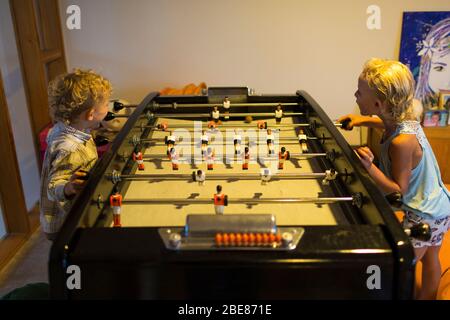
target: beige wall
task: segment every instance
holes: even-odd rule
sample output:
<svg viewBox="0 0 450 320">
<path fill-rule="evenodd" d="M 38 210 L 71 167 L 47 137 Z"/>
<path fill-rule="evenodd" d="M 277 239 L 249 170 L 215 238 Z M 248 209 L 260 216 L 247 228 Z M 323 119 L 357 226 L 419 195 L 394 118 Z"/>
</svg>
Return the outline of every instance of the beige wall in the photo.
<svg viewBox="0 0 450 320">
<path fill-rule="evenodd" d="M 190 82 L 198 83 L 204 80 L 209 86 L 220 85 L 244 85 L 253 88 L 259 93 L 293 93 L 298 89 L 304 89 L 310 93 L 333 120 L 342 114 L 357 111 L 353 96 L 357 77 L 364 62 L 371 57 L 398 58 L 402 11 L 431 11 L 450 10 L 450 2 L 446 0 L 342 0 L 338 1 L 312 0 L 146 0 L 60 0 L 68 67 L 87 67 L 96 69 L 111 79 L 115 87 L 115 96 L 138 102 L 150 91 L 168 86 L 181 87 Z M 69 30 L 65 27 L 66 9 L 69 4 L 79 5 L 81 12 L 81 30 Z M 378 5 L 381 9 L 381 30 L 368 30 L 366 26 L 368 16 L 366 12 L 368 5 Z M 360 143 L 359 130 L 346 135 L 351 143 Z"/>
</svg>

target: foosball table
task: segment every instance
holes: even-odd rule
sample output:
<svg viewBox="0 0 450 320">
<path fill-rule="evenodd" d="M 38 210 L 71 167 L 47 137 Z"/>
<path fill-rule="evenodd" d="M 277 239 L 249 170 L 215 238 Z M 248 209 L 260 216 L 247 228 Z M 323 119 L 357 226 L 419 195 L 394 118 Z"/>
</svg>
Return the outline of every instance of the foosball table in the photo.
<svg viewBox="0 0 450 320">
<path fill-rule="evenodd" d="M 255 95 L 246 87 L 216 87 L 199 96 L 161 96 L 152 92 L 138 105 L 118 106 L 134 109 L 112 143 L 109 150 L 91 171 L 87 185 L 77 197 L 75 203 L 51 249 L 49 268 L 51 297 L 61 299 L 120 298 L 139 299 L 408 299 L 412 297 L 414 278 L 414 254 L 409 238 L 415 230 L 403 230 L 395 217 L 392 207 L 399 199 L 383 195 L 362 166 L 357 156 L 338 130 L 346 123 L 334 123 L 313 99 L 304 91 L 289 95 Z M 74 265 L 80 273 L 78 288 L 68 286 Z"/>
</svg>

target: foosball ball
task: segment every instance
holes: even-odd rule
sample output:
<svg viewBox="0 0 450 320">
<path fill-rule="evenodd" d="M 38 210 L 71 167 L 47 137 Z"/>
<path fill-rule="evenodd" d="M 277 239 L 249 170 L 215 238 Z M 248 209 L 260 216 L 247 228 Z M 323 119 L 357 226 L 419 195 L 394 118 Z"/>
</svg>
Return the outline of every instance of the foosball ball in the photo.
<svg viewBox="0 0 450 320">
<path fill-rule="evenodd" d="M 133 108 L 125 124 L 114 140 L 110 149 L 92 170 L 86 187 L 78 197 L 51 249 L 49 268 L 51 297 L 62 299 L 91 299 L 104 298 L 153 299 L 406 299 L 412 298 L 414 278 L 414 252 L 409 240 L 410 236 L 426 238 L 429 234 L 428 226 L 404 231 L 394 216 L 392 206 L 401 204 L 401 196 L 382 194 L 362 166 L 358 158 L 339 131 L 346 123 L 333 123 L 316 102 L 303 90 L 291 95 L 253 95 L 247 88 L 235 87 L 208 88 L 206 95 L 186 96 L 160 96 L 156 93 L 149 94 L 138 106 L 118 106 Z M 67 285 L 72 270 L 75 265 L 80 273 L 80 285 L 77 289 Z"/>
</svg>

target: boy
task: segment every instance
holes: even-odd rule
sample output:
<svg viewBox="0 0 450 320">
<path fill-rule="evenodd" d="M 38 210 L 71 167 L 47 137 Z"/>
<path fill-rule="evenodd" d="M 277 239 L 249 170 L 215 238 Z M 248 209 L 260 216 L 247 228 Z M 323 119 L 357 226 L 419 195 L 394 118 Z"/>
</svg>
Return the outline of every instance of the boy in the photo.
<svg viewBox="0 0 450 320">
<path fill-rule="evenodd" d="M 413 99 L 414 91 L 414 79 L 408 68 L 399 62 L 379 59 L 372 59 L 366 63 L 358 81 L 358 89 L 355 94 L 356 100 L 362 115 L 347 115 L 340 118 L 339 122 L 349 121 L 344 129 L 351 130 L 353 126 L 367 126 L 384 128 L 384 134 L 381 142 L 380 163 L 379 168 L 373 164 L 374 155 L 368 147 L 361 147 L 356 150 L 364 167 L 375 182 L 384 193 L 400 192 L 403 196 L 403 208 L 405 212 L 404 227 L 410 227 L 416 224 L 427 223 L 433 231 L 430 241 L 421 241 L 417 239 L 411 239 L 414 248 L 417 261 L 422 261 L 423 268 L 422 275 L 422 287 L 419 293 L 416 289 L 416 299 L 435 299 L 439 284 L 441 273 L 439 255 L 442 239 L 450 224 L 450 193 L 445 187 L 442 181 L 439 168 L 430 145 L 418 121 Z"/>
<path fill-rule="evenodd" d="M 85 71 L 77 69 L 70 73 L 59 76 L 49 84 L 48 94 L 50 115 L 55 123 L 47 138 L 48 144 L 44 158 L 41 177 L 40 221 L 44 232 L 49 240 L 54 240 L 62 225 L 73 203 L 73 199 L 81 190 L 85 186 L 89 171 L 94 165 L 98 159 L 96 146 L 89 131 L 98 128 L 108 111 L 108 104 L 111 92 L 111 85 L 109 81 L 91 71 Z"/>
</svg>

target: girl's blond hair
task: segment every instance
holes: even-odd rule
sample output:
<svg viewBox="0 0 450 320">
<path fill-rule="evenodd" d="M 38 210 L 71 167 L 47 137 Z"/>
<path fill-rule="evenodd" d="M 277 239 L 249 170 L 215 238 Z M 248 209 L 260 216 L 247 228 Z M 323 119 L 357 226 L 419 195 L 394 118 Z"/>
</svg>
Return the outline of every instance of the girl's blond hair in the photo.
<svg viewBox="0 0 450 320">
<path fill-rule="evenodd" d="M 406 65 L 396 61 L 373 58 L 365 63 L 361 76 L 368 84 L 370 88 L 374 90 L 378 98 L 388 103 L 390 107 L 390 115 L 394 121 L 399 122 L 406 120 L 415 120 L 416 116 L 413 104 L 415 82 L 412 74 Z"/>
<path fill-rule="evenodd" d="M 51 116 L 54 121 L 60 121 L 69 123 L 82 113 L 107 99 L 111 93 L 112 89 L 111 84 L 108 80 L 90 70 L 73 69 L 75 70 L 71 73 L 60 75 L 50 82 L 48 89 L 49 110 Z"/>
</svg>

